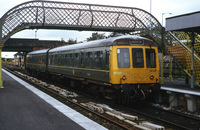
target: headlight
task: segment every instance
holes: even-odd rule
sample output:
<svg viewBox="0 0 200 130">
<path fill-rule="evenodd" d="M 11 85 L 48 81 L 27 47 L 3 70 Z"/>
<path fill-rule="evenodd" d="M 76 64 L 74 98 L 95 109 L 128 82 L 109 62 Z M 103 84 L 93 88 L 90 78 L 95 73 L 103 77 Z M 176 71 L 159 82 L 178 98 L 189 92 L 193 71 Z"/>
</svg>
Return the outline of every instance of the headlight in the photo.
<svg viewBox="0 0 200 130">
<path fill-rule="evenodd" d="M 123 80 L 126 80 L 126 76 L 124 74 L 122 77 Z"/>
<path fill-rule="evenodd" d="M 150 79 L 153 80 L 154 78 L 153 74 L 152 76 L 151 74 Z"/>
</svg>

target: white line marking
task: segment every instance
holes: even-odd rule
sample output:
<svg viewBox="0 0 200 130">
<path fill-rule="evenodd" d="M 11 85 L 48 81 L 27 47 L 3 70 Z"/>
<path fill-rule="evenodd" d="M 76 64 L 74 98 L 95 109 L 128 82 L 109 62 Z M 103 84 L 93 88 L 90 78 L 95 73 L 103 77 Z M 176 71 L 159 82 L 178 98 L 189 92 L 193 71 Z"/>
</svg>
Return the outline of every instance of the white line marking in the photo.
<svg viewBox="0 0 200 130">
<path fill-rule="evenodd" d="M 186 90 L 174 88 L 171 88 L 162 86 L 161 89 L 164 90 L 176 92 L 181 93 L 193 95 L 200 96 L 200 92 L 190 90 Z"/>
<path fill-rule="evenodd" d="M 55 108 L 66 116 L 68 117 L 75 122 L 84 128 L 88 130 L 107 130 L 106 128 L 102 126 L 88 118 L 84 116 L 78 112 L 65 105 L 59 101 L 55 99 L 43 92 L 34 87 L 26 82 L 15 76 L 7 71 L 3 69 L 1 70 L 4 72 L 21 84 L 44 100 Z"/>
</svg>

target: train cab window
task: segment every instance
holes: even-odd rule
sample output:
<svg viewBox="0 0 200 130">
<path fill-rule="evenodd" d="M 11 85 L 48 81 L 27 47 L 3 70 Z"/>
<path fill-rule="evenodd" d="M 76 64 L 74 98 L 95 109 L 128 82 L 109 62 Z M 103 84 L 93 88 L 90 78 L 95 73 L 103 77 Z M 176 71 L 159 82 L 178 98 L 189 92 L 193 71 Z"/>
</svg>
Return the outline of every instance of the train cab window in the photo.
<svg viewBox="0 0 200 130">
<path fill-rule="evenodd" d="M 129 56 L 130 52 L 129 54 L 129 49 L 127 48 L 118 48 L 117 51 L 117 56 L 118 68 L 130 68 L 130 54 Z"/>
<path fill-rule="evenodd" d="M 142 48 L 132 48 L 132 53 L 133 67 L 136 68 L 143 68 L 144 66 L 143 50 Z"/>
<path fill-rule="evenodd" d="M 156 68 L 156 59 L 155 50 L 153 49 L 146 49 L 146 67 L 149 68 Z"/>
</svg>

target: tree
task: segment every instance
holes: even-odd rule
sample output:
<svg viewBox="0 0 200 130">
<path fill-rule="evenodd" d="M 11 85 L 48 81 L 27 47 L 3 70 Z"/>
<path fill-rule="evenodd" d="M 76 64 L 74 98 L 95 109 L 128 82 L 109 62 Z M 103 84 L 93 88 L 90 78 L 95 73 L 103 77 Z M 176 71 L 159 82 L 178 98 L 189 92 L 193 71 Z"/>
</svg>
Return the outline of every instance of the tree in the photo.
<svg viewBox="0 0 200 130">
<path fill-rule="evenodd" d="M 70 44 L 76 44 L 77 42 L 77 40 L 71 39 L 69 39 L 68 42 Z"/>
<path fill-rule="evenodd" d="M 105 39 L 106 38 L 105 33 L 100 34 L 97 32 L 93 33 L 92 32 L 92 36 L 88 38 L 87 37 L 87 41 L 91 41 L 101 39 Z"/>
<path fill-rule="evenodd" d="M 125 33 L 119 32 L 111 32 L 109 36 L 108 34 L 108 37 L 115 37 L 129 34 L 130 35 L 129 31 L 128 33 L 124 32 Z"/>
</svg>

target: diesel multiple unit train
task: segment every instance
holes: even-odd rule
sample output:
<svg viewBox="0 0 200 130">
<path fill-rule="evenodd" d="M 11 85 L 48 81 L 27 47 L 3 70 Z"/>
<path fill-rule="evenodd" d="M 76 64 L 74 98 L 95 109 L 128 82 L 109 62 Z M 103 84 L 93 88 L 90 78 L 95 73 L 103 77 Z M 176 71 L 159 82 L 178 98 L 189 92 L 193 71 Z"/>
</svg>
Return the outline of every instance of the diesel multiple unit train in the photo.
<svg viewBox="0 0 200 130">
<path fill-rule="evenodd" d="M 146 98 L 157 90 L 159 90 L 159 70 L 158 49 L 156 45 L 153 41 L 146 38 L 137 36 L 129 35 L 114 37 L 106 39 L 92 41 L 84 43 L 69 45 L 58 47 L 51 49 L 47 49 L 35 51 L 31 52 L 27 54 L 27 60 L 26 69 L 31 73 L 43 74 L 50 75 L 58 76 L 63 78 L 71 84 L 71 86 L 76 86 L 76 84 L 90 90 L 96 95 L 102 95 L 108 99 L 116 99 L 120 102 L 124 104 L 128 103 L 133 100 L 144 99 Z"/>
</svg>

